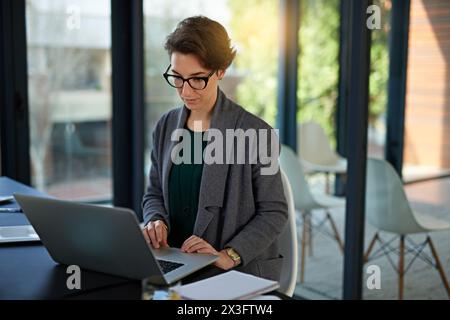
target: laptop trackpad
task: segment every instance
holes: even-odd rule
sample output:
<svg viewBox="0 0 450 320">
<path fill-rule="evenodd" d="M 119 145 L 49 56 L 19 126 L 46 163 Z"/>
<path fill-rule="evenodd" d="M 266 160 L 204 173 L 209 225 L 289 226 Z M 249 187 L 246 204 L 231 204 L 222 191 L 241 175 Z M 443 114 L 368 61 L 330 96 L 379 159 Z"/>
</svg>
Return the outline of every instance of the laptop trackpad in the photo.
<svg viewBox="0 0 450 320">
<path fill-rule="evenodd" d="M 183 253 L 180 249 L 169 247 L 171 248 L 151 249 L 156 259 L 161 260 L 165 260 L 177 262 L 185 264 L 189 264 L 193 263 L 196 264 L 204 262 L 205 263 L 216 260 L 216 256 L 207 254 L 189 253 Z"/>
</svg>

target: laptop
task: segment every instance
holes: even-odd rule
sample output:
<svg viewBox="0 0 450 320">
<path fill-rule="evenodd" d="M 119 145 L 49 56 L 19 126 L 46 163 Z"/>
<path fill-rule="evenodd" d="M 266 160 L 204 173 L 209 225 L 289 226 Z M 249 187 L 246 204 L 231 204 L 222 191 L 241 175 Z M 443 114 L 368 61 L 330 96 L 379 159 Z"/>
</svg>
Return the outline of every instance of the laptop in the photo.
<svg viewBox="0 0 450 320">
<path fill-rule="evenodd" d="M 25 242 L 32 241 L 38 241 L 40 240 L 31 225 L 26 224 L 22 225 L 10 225 L 8 224 L 4 226 L 0 226 L 0 244 L 7 243 Z M 13 204 L 14 200 L 13 196 L 8 195 L 6 196 L 0 196 L 0 214 L 6 213 L 3 219 L 11 223 L 22 223 L 24 222 L 11 215 L 13 214 L 22 212 L 21 208 L 15 206 L 11 207 L 10 204 Z M 6 207 L 2 206 L 6 203 Z"/>
<path fill-rule="evenodd" d="M 41 241 L 32 226 L 28 225 L 22 225 L 20 226 L 0 226 L 0 244 L 5 243 L 30 242 Z"/>
<path fill-rule="evenodd" d="M 169 285 L 202 268 L 216 261 L 218 257 L 214 255 L 182 253 L 180 249 L 174 248 L 153 249 L 146 241 L 134 212 L 128 209 L 99 206 L 20 194 L 15 194 L 15 199 L 20 205 L 34 229 L 54 261 L 66 265 L 77 265 L 82 268 L 137 280 L 147 278 L 150 283 L 165 285 Z"/>
</svg>

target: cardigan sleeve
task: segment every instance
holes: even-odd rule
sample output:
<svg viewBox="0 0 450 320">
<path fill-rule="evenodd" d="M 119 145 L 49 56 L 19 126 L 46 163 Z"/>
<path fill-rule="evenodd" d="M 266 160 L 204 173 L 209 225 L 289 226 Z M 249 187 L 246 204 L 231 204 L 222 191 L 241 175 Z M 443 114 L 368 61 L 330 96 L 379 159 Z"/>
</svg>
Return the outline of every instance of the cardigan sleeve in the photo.
<svg viewBox="0 0 450 320">
<path fill-rule="evenodd" d="M 162 173 L 160 169 L 158 149 L 161 142 L 159 136 L 160 127 L 158 124 L 154 130 L 152 135 L 153 139 L 153 146 L 151 154 L 151 167 L 149 175 L 149 183 L 145 195 L 144 195 L 142 204 L 144 223 L 146 226 L 150 221 L 159 220 L 163 220 L 170 230 L 170 225 L 169 216 L 165 208 L 161 180 Z"/>
</svg>

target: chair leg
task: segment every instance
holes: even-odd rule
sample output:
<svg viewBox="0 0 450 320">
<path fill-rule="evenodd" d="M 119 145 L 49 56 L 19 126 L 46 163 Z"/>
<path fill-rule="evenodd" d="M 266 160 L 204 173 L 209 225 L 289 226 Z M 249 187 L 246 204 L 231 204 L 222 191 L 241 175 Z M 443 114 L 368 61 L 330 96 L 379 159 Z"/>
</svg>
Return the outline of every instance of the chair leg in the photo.
<svg viewBox="0 0 450 320">
<path fill-rule="evenodd" d="M 450 289 L 449 284 L 446 277 L 444 270 L 442 266 L 436 250 L 430 237 L 428 235 L 427 237 L 427 242 L 430 247 L 432 253 L 436 263 L 436 266 L 438 270 L 442 281 L 449 297 L 450 299 Z"/>
<path fill-rule="evenodd" d="M 301 252 L 300 271 L 300 283 L 302 283 L 304 282 L 305 264 L 305 260 L 306 240 L 306 234 L 307 230 L 306 221 L 306 213 L 304 212 L 302 212 L 303 223 L 302 228 L 302 233 L 301 248 Z"/>
<path fill-rule="evenodd" d="M 344 251 L 343 241 L 342 241 L 335 223 L 332 217 L 329 212 L 330 211 L 326 211 L 326 216 L 328 220 L 329 221 L 334 234 L 334 236 L 338 244 L 342 254 Z"/>
<path fill-rule="evenodd" d="M 364 256 L 364 261 L 365 263 L 368 262 L 369 256 L 370 258 L 370 254 L 376 242 L 379 238 L 378 232 L 376 232 L 373 237 L 366 252 Z"/>
<path fill-rule="evenodd" d="M 325 192 L 326 194 L 330 194 L 330 181 L 329 174 L 327 171 L 325 174 Z"/>
<path fill-rule="evenodd" d="M 308 248 L 309 256 L 312 257 L 313 255 L 313 236 L 312 221 L 311 212 L 308 212 L 306 216 L 307 225 L 308 239 Z"/>
<path fill-rule="evenodd" d="M 404 278 L 403 279 L 404 273 L 404 235 L 400 235 L 400 244 L 399 263 L 399 271 L 398 269 L 399 275 L 399 300 L 403 300 Z"/>
</svg>

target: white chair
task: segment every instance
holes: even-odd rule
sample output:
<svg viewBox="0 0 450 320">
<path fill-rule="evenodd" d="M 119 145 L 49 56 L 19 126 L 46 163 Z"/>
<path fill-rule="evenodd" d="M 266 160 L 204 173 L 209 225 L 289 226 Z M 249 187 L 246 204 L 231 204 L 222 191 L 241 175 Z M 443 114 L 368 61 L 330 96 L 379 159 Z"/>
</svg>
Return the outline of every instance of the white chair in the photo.
<svg viewBox="0 0 450 320">
<path fill-rule="evenodd" d="M 286 145 L 282 145 L 280 157 L 280 165 L 282 169 L 286 174 L 290 183 L 292 189 L 295 209 L 299 212 L 298 217 L 302 216 L 302 221 L 303 227 L 301 241 L 300 282 L 304 283 L 305 263 L 305 256 L 306 244 L 309 243 L 309 252 L 312 256 L 312 246 L 313 228 L 336 240 L 342 253 L 343 251 L 343 243 L 335 223 L 329 212 L 330 208 L 340 208 L 345 207 L 345 200 L 340 198 L 324 194 L 313 194 L 310 190 L 304 175 L 302 166 L 299 159 L 293 150 Z M 324 209 L 326 214 L 326 218 L 316 226 L 312 225 L 311 216 L 314 209 Z M 331 224 L 332 233 L 330 233 L 322 228 L 322 227 L 327 220 Z"/>
<path fill-rule="evenodd" d="M 347 170 L 347 160 L 332 149 L 328 137 L 321 126 L 317 122 L 310 121 L 299 124 L 297 132 L 299 151 L 299 155 L 306 173 L 321 172 L 325 173 L 326 179 L 326 190 L 328 194 L 330 190 L 329 179 L 329 174 L 346 174 Z"/>
<path fill-rule="evenodd" d="M 405 194 L 402 181 L 392 166 L 385 160 L 369 158 L 367 164 L 366 193 L 366 215 L 369 223 L 381 231 L 393 233 L 397 236 L 386 243 L 380 236 L 377 231 L 369 244 L 365 257 L 365 262 L 379 257 L 380 252 L 384 253 L 395 268 L 389 254 L 393 251 L 399 255 L 398 268 L 399 299 L 403 299 L 403 279 L 411 264 L 411 262 L 405 271 L 404 258 L 405 253 L 415 253 L 413 260 L 417 257 L 435 267 L 439 273 L 448 295 L 450 296 L 450 288 L 444 271 L 433 243 L 429 235 L 426 236 L 426 240 L 420 244 L 416 244 L 407 236 L 411 234 L 426 233 L 433 231 L 444 230 L 450 229 L 450 222 L 431 217 L 412 210 Z M 426 254 L 423 251 L 427 244 L 430 249 L 435 262 Z M 376 242 L 380 243 L 380 247 L 371 257 L 371 253 Z M 391 246 L 392 241 L 399 238 L 399 248 Z"/>
<path fill-rule="evenodd" d="M 288 222 L 284 230 L 280 235 L 278 239 L 279 243 L 280 252 L 284 257 L 280 281 L 280 286 L 279 291 L 292 298 L 295 288 L 298 269 L 298 254 L 297 239 L 296 216 L 292 191 L 286 175 L 282 170 L 280 170 L 283 184 L 284 192 L 288 207 Z"/>
</svg>

